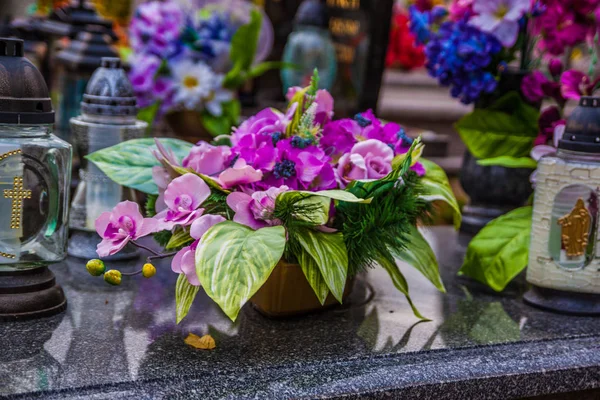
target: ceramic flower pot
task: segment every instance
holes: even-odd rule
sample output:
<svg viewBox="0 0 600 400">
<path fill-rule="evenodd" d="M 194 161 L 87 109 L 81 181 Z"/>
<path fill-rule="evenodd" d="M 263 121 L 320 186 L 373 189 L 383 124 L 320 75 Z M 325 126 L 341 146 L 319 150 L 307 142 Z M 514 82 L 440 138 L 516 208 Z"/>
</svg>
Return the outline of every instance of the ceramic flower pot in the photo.
<svg viewBox="0 0 600 400">
<path fill-rule="evenodd" d="M 290 264 L 283 261 L 280 261 L 273 271 L 270 277 L 257 293 L 250 300 L 251 304 L 261 313 L 270 317 L 285 317 L 305 314 L 323 310 L 340 304 L 330 293 L 326 300 L 324 305 L 321 305 L 309 283 L 306 279 L 300 265 L 296 264 Z M 352 290 L 354 279 L 350 278 L 346 284 L 343 297 L 344 301 L 349 296 Z"/>
<path fill-rule="evenodd" d="M 211 142 L 213 140 L 213 136 L 204 128 L 199 113 L 194 111 L 185 110 L 168 113 L 164 118 L 167 125 L 168 125 L 170 136 L 193 143 L 201 141 Z"/>
</svg>

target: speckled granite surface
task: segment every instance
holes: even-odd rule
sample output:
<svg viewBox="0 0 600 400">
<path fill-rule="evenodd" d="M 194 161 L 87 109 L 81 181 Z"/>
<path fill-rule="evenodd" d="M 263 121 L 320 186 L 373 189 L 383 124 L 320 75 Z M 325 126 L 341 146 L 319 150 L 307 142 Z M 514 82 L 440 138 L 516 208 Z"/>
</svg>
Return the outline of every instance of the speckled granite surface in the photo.
<svg viewBox="0 0 600 400">
<path fill-rule="evenodd" d="M 261 398 L 388 398 L 447 399 L 462 398 L 501 399 L 569 392 L 600 388 L 600 319 L 557 315 L 530 308 L 519 299 L 525 287 L 521 279 L 500 296 L 475 283 L 455 276 L 462 256 L 457 246 L 457 236 L 450 228 L 433 228 L 428 235 L 440 259 L 448 294 L 442 295 L 408 266 L 403 266 L 415 301 L 421 312 L 434 321 L 420 323 L 412 314 L 403 296 L 395 290 L 382 270 L 374 270 L 357 281 L 349 302 L 340 308 L 306 317 L 271 321 L 247 306 L 235 324 L 231 323 L 205 295 L 199 295 L 189 316 L 177 327 L 174 320 L 174 276 L 165 265 L 154 279 L 133 278 L 118 288 L 109 287 L 101 279 L 88 276 L 81 261 L 71 259 L 53 268 L 68 297 L 68 310 L 64 314 L 36 321 L 0 324 L 0 398 L 96 399 Z M 211 333 L 217 342 L 217 349 L 210 351 L 192 350 L 182 340 L 190 332 L 200 335 Z"/>
</svg>

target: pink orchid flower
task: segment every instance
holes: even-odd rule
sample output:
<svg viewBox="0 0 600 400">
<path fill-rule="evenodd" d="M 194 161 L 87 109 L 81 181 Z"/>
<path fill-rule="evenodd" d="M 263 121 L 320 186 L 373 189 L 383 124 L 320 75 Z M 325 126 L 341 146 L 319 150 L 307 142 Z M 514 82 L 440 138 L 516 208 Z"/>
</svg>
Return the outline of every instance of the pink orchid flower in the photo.
<svg viewBox="0 0 600 400">
<path fill-rule="evenodd" d="M 281 186 L 279 187 L 272 187 L 265 191 L 259 191 L 255 192 L 251 195 L 241 192 L 234 192 L 228 195 L 227 200 L 228 205 L 235 213 L 233 221 L 249 227 L 256 230 L 268 226 L 280 225 L 280 221 L 271 218 L 274 210 L 276 198 L 279 194 L 289 190 L 288 186 Z"/>
<path fill-rule="evenodd" d="M 144 218 L 140 212 L 138 204 L 130 201 L 125 201 L 116 205 L 112 211 L 103 213 L 96 219 L 95 224 L 96 231 L 103 239 L 97 247 L 97 254 L 101 257 L 105 257 L 116 254 L 131 240 L 135 240 L 139 238 L 159 231 L 158 221 L 150 218 Z"/>
<path fill-rule="evenodd" d="M 574 70 L 568 70 L 563 73 L 560 80 L 561 86 L 561 92 L 564 98 L 568 99 L 579 100 L 581 96 L 590 96 L 600 80 L 600 78 L 593 81 L 587 75 L 580 71 Z"/>
<path fill-rule="evenodd" d="M 385 176 L 390 172 L 392 168 L 391 164 L 394 156 L 394 151 L 384 143 L 375 139 L 371 139 L 355 144 L 350 152 L 345 154 L 340 158 L 337 171 L 341 186 L 345 186 L 353 180 L 379 179 Z"/>
<path fill-rule="evenodd" d="M 255 169 L 247 164 L 243 158 L 239 158 L 234 164 L 233 167 L 227 169 L 220 174 L 218 180 L 224 188 L 230 188 L 238 185 L 259 182 L 262 178 L 264 174 L 260 171 Z"/>
<path fill-rule="evenodd" d="M 189 283 L 194 286 L 200 286 L 195 267 L 195 255 L 197 247 L 205 233 L 213 226 L 226 220 L 224 217 L 217 215 L 203 215 L 194 221 L 190 228 L 190 236 L 196 240 L 190 245 L 180 250 L 173 259 L 171 265 L 172 271 L 179 274 L 185 274 Z"/>
<path fill-rule="evenodd" d="M 188 156 L 184 158 L 182 163 L 183 167 L 191 169 L 199 173 L 210 176 L 217 175 L 226 169 L 231 152 L 231 149 L 227 146 L 213 146 L 206 142 L 202 141 L 192 148 Z"/>
<path fill-rule="evenodd" d="M 201 216 L 204 210 L 199 208 L 204 201 L 210 196 L 210 189 L 203 179 L 193 173 L 188 173 L 173 180 L 168 186 L 164 194 L 164 200 L 167 208 L 155 216 L 163 230 L 170 230 L 176 225 L 186 226 L 191 224 L 197 218 Z"/>
</svg>

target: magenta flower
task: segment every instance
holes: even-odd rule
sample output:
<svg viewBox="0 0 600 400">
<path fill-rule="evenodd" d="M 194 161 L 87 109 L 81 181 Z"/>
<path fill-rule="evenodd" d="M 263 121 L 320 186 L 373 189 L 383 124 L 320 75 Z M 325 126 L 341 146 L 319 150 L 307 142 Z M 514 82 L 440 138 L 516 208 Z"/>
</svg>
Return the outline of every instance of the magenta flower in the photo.
<svg viewBox="0 0 600 400">
<path fill-rule="evenodd" d="M 543 48 L 553 55 L 557 56 L 563 54 L 566 48 L 572 47 L 585 41 L 591 28 L 590 24 L 586 22 L 586 18 L 582 18 L 578 16 L 572 7 L 568 4 L 556 1 L 553 1 L 546 5 L 546 11 L 535 19 L 534 29 L 533 33 L 542 36 L 541 44 Z"/>
<path fill-rule="evenodd" d="M 191 224 L 197 218 L 201 216 L 204 210 L 199 208 L 202 204 L 210 195 L 210 189 L 203 179 L 193 173 L 189 173 L 175 179 L 170 183 L 165 191 L 164 197 L 167 208 L 155 216 L 163 230 L 167 230 L 171 229 L 176 225 L 186 226 Z"/>
<path fill-rule="evenodd" d="M 224 188 L 231 188 L 235 186 L 249 184 L 258 182 L 263 178 L 263 173 L 259 170 L 257 170 L 247 164 L 245 160 L 241 158 L 239 158 L 232 167 L 227 169 L 220 174 L 218 180 Z"/>
<path fill-rule="evenodd" d="M 319 143 L 320 147 L 324 150 L 326 154 L 336 160 L 343 154 L 349 152 L 357 141 L 357 137 L 361 134 L 362 129 L 357 122 L 351 119 L 340 119 L 342 120 L 332 121 L 324 125 L 323 129 L 323 133 Z"/>
<path fill-rule="evenodd" d="M 298 105 L 297 103 L 293 103 L 285 114 L 271 108 L 264 109 L 254 116 L 243 122 L 233 133 L 231 139 L 234 152 L 238 146 L 249 146 L 250 144 L 257 149 L 262 142 L 272 140 L 272 135 L 278 133 L 283 134 L 286 130 L 294 115 Z M 245 139 L 242 144 L 239 142 Z M 246 137 L 250 134 L 250 138 Z"/>
<path fill-rule="evenodd" d="M 158 231 L 159 230 L 158 221 L 150 218 L 144 218 L 140 212 L 138 204 L 130 201 L 125 201 L 116 205 L 112 211 L 103 213 L 96 219 L 95 224 L 96 231 L 103 239 L 97 247 L 97 252 L 100 257 L 105 257 L 118 253 L 130 240 L 134 240 Z"/>
<path fill-rule="evenodd" d="M 227 204 L 235 213 L 233 221 L 247 226 L 256 230 L 268 226 L 280 225 L 281 221 L 274 219 L 273 214 L 276 199 L 279 194 L 289 190 L 288 186 L 282 186 L 278 187 L 272 187 L 265 191 L 259 191 L 255 192 L 251 195 L 241 192 L 234 192 L 228 195 L 227 200 Z"/>
<path fill-rule="evenodd" d="M 539 132 L 534 142 L 534 146 L 545 145 L 550 141 L 554 142 L 554 137 L 555 131 L 557 126 L 566 124 L 562 118 L 560 110 L 557 106 L 552 106 L 545 109 L 541 114 L 538 120 Z"/>
<path fill-rule="evenodd" d="M 202 141 L 192 148 L 189 154 L 183 159 L 182 166 L 185 168 L 190 168 L 196 172 L 210 176 L 218 175 L 228 167 L 231 154 L 231 149 L 227 146 L 213 146 L 206 142 Z"/>
<path fill-rule="evenodd" d="M 548 69 L 551 75 L 555 78 L 557 78 L 562 74 L 563 70 L 563 64 L 561 60 L 556 58 L 549 60 L 548 67 Z"/>
<path fill-rule="evenodd" d="M 200 283 L 197 276 L 195 268 L 195 255 L 197 247 L 204 234 L 213 226 L 226 220 L 224 217 L 217 215 L 203 215 L 194 221 L 190 228 L 190 236 L 196 240 L 189 246 L 185 247 L 178 252 L 174 257 L 171 264 L 172 271 L 179 274 L 185 274 L 188 281 L 191 285 L 200 286 Z"/>
<path fill-rule="evenodd" d="M 567 99 L 579 100 L 581 96 L 587 96 L 591 95 L 599 81 L 599 78 L 592 82 L 590 78 L 587 75 L 580 71 L 574 70 L 568 70 L 563 73 L 560 80 L 562 96 Z"/>
<path fill-rule="evenodd" d="M 459 21 L 466 17 L 465 16 L 473 14 L 473 0 L 453 0 L 449 7 L 449 18 L 453 21 Z"/>
<path fill-rule="evenodd" d="M 154 103 L 157 99 L 154 94 L 153 91 L 155 84 L 155 76 L 161 64 L 161 60 L 154 55 L 141 53 L 133 55 L 130 60 L 131 69 L 128 74 L 129 79 L 132 85 L 137 101 L 139 107 L 146 107 Z"/>
<path fill-rule="evenodd" d="M 384 143 L 375 139 L 370 139 L 363 142 L 359 142 L 352 148 L 351 152 L 343 155 L 340 159 L 337 169 L 337 174 L 340 180 L 341 186 L 345 186 L 353 180 L 379 179 L 387 175 L 392 169 L 391 165 L 394 155 L 394 151 Z"/>
<path fill-rule="evenodd" d="M 473 10 L 477 15 L 471 18 L 469 23 L 484 32 L 490 33 L 494 36 L 506 47 L 511 47 L 515 44 L 519 31 L 519 21 L 524 14 L 528 12 L 531 6 L 531 0 L 473 0 Z"/>
<path fill-rule="evenodd" d="M 521 90 L 525 98 L 532 103 L 536 103 L 540 101 L 544 98 L 543 84 L 550 82 L 542 72 L 536 70 L 524 77 L 521 84 Z"/>
</svg>

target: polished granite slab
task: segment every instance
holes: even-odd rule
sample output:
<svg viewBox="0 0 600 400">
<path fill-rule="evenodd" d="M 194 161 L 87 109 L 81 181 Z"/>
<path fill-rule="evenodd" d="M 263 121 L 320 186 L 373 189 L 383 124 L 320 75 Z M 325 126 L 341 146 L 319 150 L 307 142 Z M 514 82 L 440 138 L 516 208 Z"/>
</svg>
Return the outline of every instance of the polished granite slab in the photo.
<svg viewBox="0 0 600 400">
<path fill-rule="evenodd" d="M 188 317 L 179 325 L 175 324 L 174 286 L 176 277 L 165 263 L 153 279 L 135 277 L 114 288 L 86 273 L 83 260 L 71 259 L 52 267 L 70 302 L 66 313 L 35 321 L 0 323 L 0 398 L 100 399 L 245 398 L 312 398 L 316 397 L 383 398 L 511 398 L 600 389 L 600 318 L 557 315 L 526 306 L 520 299 L 526 287 L 522 276 L 502 294 L 497 294 L 476 283 L 456 276 L 463 252 L 458 246 L 457 234 L 446 226 L 428 230 L 427 235 L 442 264 L 441 269 L 448 293 L 440 293 L 408 265 L 401 266 L 409 282 L 414 302 L 430 322 L 419 322 L 383 270 L 375 269 L 357 280 L 351 297 L 344 306 L 309 316 L 280 320 L 267 319 L 246 305 L 236 323 L 231 323 L 203 292 L 199 294 Z M 200 335 L 211 333 L 218 346 L 212 351 L 191 349 L 182 340 L 191 332 Z M 130 268 L 139 267 L 141 261 L 133 261 Z"/>
</svg>

